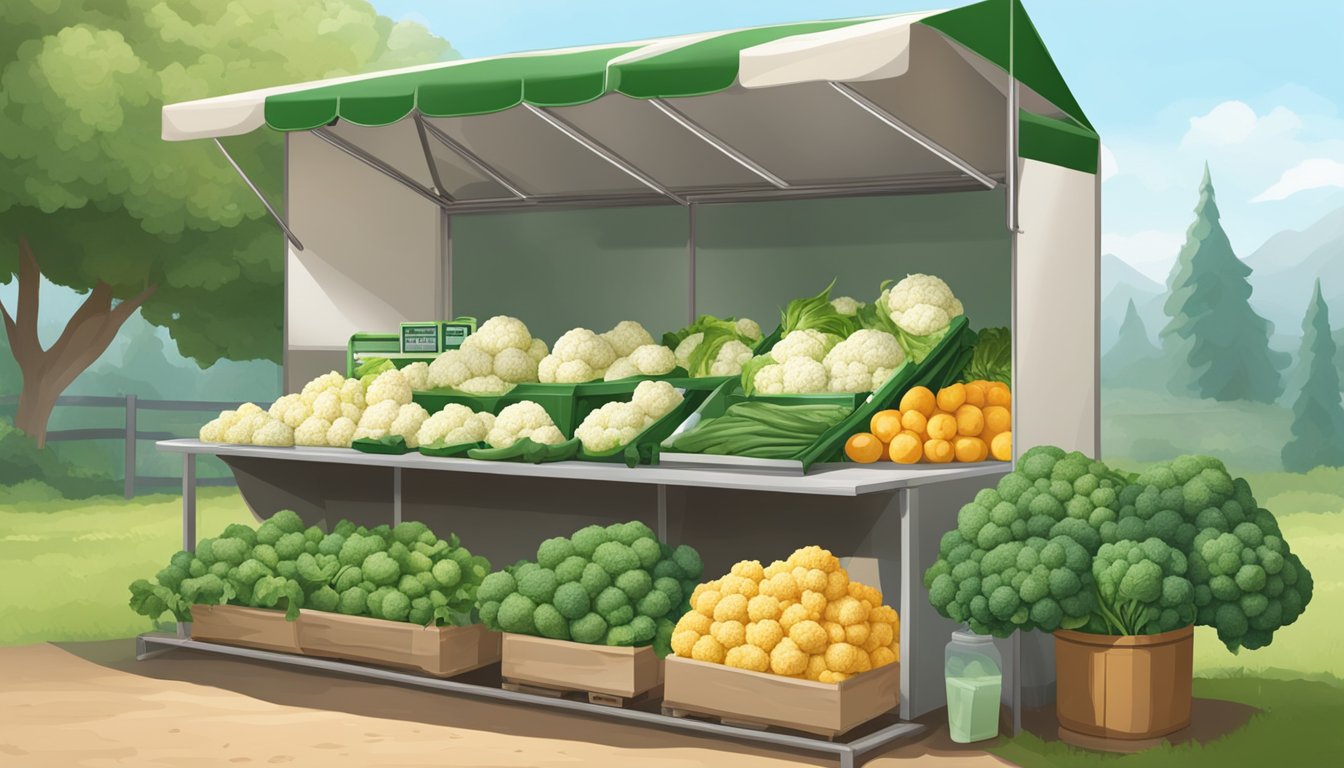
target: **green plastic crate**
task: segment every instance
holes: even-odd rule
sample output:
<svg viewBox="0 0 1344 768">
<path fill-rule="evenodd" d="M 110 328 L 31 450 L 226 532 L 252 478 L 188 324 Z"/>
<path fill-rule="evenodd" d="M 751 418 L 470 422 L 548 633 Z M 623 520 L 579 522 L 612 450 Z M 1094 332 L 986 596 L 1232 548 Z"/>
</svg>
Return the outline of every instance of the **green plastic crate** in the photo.
<svg viewBox="0 0 1344 768">
<path fill-rule="evenodd" d="M 590 453 L 581 448 L 578 456 L 579 460 L 614 463 L 623 462 L 630 467 L 651 463 L 655 460 L 657 446 L 709 397 L 722 384 L 713 384 L 703 379 L 688 379 L 685 384 L 673 383 L 674 387 L 684 390 L 682 403 L 647 428 L 628 444 L 612 451 L 601 453 Z"/>
</svg>

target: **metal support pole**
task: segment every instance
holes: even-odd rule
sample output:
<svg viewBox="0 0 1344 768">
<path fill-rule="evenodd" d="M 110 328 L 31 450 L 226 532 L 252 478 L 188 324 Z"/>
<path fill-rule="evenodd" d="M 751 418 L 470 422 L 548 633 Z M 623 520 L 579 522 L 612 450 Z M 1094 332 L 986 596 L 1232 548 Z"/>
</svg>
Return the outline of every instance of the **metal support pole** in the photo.
<svg viewBox="0 0 1344 768">
<path fill-rule="evenodd" d="M 1006 187 L 1006 211 L 1007 227 L 1010 233 L 1017 234 L 1021 233 L 1018 207 L 1019 177 L 1018 179 L 1020 98 L 1018 81 L 1015 75 L 1015 21 L 1018 0 L 1012 0 L 1008 3 L 1010 17 L 1008 21 L 1008 78 L 1007 101 L 1007 148 Z"/>
<path fill-rule="evenodd" d="M 125 396 L 124 470 L 124 498 L 129 499 L 133 498 L 135 494 L 136 461 L 137 441 L 137 426 L 136 395 Z"/>
<path fill-rule="evenodd" d="M 403 520 L 402 492 L 403 486 L 402 468 L 398 467 L 393 467 L 393 525 L 399 525 Z"/>
<path fill-rule="evenodd" d="M 421 119 L 421 125 L 427 132 L 478 170 L 493 181 L 503 187 L 518 200 L 528 200 L 528 195 L 491 165 L 487 163 L 477 155 L 438 127 L 433 124 Z"/>
<path fill-rule="evenodd" d="M 654 179 L 608 148 L 565 120 L 550 112 L 524 102 L 521 106 L 608 163 L 625 173 L 653 191 L 683 205 L 687 204 L 686 200 L 665 187 Z"/>
<path fill-rule="evenodd" d="M 689 296 L 688 317 L 688 324 L 694 323 L 697 316 L 697 218 L 698 205 L 694 203 L 690 203 L 686 206 L 688 218 L 688 237 L 687 244 L 688 266 L 688 292 Z"/>
<path fill-rule="evenodd" d="M 1021 630 L 1013 632 L 1011 639 L 1011 673 L 1012 681 L 1011 698 L 1012 726 L 1011 735 L 1016 736 L 1020 734 L 1022 726 L 1022 692 L 1021 669 Z"/>
<path fill-rule="evenodd" d="M 340 137 L 326 129 L 321 127 L 310 130 L 310 133 L 333 147 L 393 180 L 425 199 L 440 206 L 451 205 L 451 200 L 424 187 L 406 175 L 345 139 Z"/>
<path fill-rule="evenodd" d="M 195 454 L 189 453 L 183 455 L 182 496 L 182 529 L 183 551 L 194 552 L 196 547 L 197 533 L 197 521 L 196 474 L 197 466 Z"/>
<path fill-rule="evenodd" d="M 276 211 L 257 187 L 228 152 L 218 138 L 212 138 L 214 143 L 235 171 L 240 176 L 283 231 L 296 250 L 303 251 L 304 247 L 289 227 L 285 221 Z"/>
<path fill-rule="evenodd" d="M 660 484 L 656 486 L 657 498 L 657 525 L 656 530 L 659 540 L 665 543 L 671 543 L 668 541 L 667 498 L 667 487 Z"/>
<path fill-rule="evenodd" d="M 777 188 L 784 189 L 790 187 L 790 183 L 770 171 L 731 145 L 719 138 L 671 104 L 659 98 L 648 99 L 648 102 L 666 116 L 718 151 Z"/>
<path fill-rule="evenodd" d="M 434 191 L 446 199 L 453 199 L 448 193 L 440 177 L 438 168 L 428 142 L 427 134 L 422 115 L 418 111 L 414 111 L 413 116 L 418 136 L 432 182 Z"/>
</svg>

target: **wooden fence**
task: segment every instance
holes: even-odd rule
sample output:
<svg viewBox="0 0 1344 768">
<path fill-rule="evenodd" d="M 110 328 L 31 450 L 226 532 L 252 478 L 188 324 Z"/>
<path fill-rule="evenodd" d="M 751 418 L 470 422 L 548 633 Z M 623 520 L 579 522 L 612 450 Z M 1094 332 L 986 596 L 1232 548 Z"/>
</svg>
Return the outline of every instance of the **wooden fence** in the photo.
<svg viewBox="0 0 1344 768">
<path fill-rule="evenodd" d="M 180 477 L 146 476 L 137 474 L 137 446 L 140 441 L 156 441 L 184 437 L 196 437 L 161 431 L 142 431 L 137 428 L 139 411 L 216 412 L 239 407 L 239 402 L 182 401 L 170 400 L 142 399 L 134 395 L 119 396 L 62 396 L 57 400 L 56 407 L 120 408 L 124 411 L 124 427 L 51 430 L 47 432 L 47 442 L 102 440 L 118 440 L 123 442 L 124 462 L 124 496 L 129 499 L 136 494 L 137 488 L 178 487 L 182 481 Z M 201 486 L 231 486 L 235 484 L 234 477 L 230 476 L 215 478 L 199 478 L 196 483 Z M 16 405 L 18 400 L 17 396 L 0 397 L 0 405 Z"/>
</svg>

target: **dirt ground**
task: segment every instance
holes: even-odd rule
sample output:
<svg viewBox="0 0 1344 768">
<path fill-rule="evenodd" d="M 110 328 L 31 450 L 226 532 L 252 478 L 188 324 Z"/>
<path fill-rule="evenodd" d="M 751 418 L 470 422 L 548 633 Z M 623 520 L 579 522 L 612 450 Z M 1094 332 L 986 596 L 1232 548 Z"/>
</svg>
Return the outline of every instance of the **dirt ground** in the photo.
<svg viewBox="0 0 1344 768">
<path fill-rule="evenodd" d="M 775 768 L 836 765 L 833 758 L 759 749 L 730 742 L 512 705 L 179 651 L 136 663 L 132 640 L 0 648 L 0 764 L 8 768 L 101 768 L 105 766 L 224 767 L 259 765 L 385 768 L 452 765 L 456 768 L 689 767 Z M 943 728 L 932 727 L 921 738 L 878 755 L 866 763 L 874 768 L 900 766 L 1005 766 L 1000 759 L 950 743 Z"/>
</svg>

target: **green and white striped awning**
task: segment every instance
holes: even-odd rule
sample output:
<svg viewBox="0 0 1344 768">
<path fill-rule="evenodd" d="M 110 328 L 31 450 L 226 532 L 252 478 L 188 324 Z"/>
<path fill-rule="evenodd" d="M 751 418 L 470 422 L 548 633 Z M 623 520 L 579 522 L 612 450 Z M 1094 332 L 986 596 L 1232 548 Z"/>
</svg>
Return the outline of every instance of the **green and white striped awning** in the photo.
<svg viewBox="0 0 1344 768">
<path fill-rule="evenodd" d="M 465 60 L 279 87 L 166 106 L 163 110 L 162 138 L 176 140 L 239 135 L 266 126 L 282 132 L 329 130 L 356 145 L 387 144 L 368 130 L 407 125 L 402 139 L 414 137 L 411 117 L 430 126 L 430 130 L 481 155 L 492 153 L 487 136 L 472 147 L 471 124 L 511 110 L 562 117 L 566 125 L 587 124 L 586 135 L 610 129 L 601 144 L 630 144 L 629 133 L 641 130 L 648 108 L 618 105 L 649 101 L 693 131 L 707 124 L 737 137 L 726 142 L 762 164 L 756 175 L 770 178 L 768 157 L 786 168 L 802 150 L 839 155 L 862 147 L 875 125 L 848 133 L 822 125 L 841 109 L 858 105 L 891 125 L 892 120 L 989 177 L 1003 174 L 1010 11 L 1016 13 L 1014 68 L 1021 90 L 1020 152 L 1024 156 L 1091 173 L 1097 170 L 1099 140 L 1017 0 L 987 0 L 957 9 L 871 18 L 796 23 L 627 43 Z M 795 168 L 793 175 L 811 184 L 854 179 L 855 164 L 839 160 L 832 168 Z M 693 187 L 669 167 L 667 188 Z M 774 142 L 753 138 L 773 126 L 782 135 Z M 726 170 L 715 186 L 742 186 Z M 502 122 L 492 122 L 490 133 L 512 130 Z M 484 195 L 497 193 L 499 179 L 493 179 Z M 464 179 L 455 191 L 461 193 L 473 180 Z M 746 152 L 739 142 L 762 144 Z M 795 142 L 784 135 L 799 130 Z"/>
</svg>

